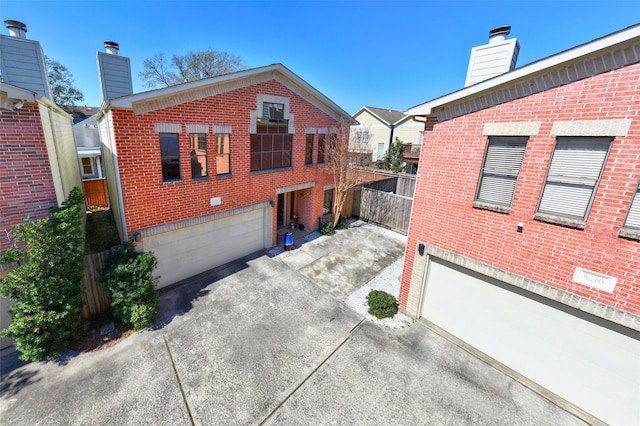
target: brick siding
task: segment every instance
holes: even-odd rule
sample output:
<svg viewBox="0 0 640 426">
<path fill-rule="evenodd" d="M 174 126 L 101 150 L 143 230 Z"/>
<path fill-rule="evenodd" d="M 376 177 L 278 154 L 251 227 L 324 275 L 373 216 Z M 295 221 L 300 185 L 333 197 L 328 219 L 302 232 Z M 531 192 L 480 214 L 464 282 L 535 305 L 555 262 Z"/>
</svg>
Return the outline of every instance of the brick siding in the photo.
<svg viewBox="0 0 640 426">
<path fill-rule="evenodd" d="M 224 93 L 137 115 L 131 110 L 113 109 L 113 122 L 123 194 L 124 208 L 129 236 L 135 231 L 168 222 L 178 221 L 266 201 L 278 199 L 275 189 L 315 181 L 315 186 L 306 190 L 296 206 L 304 207 L 304 211 L 299 211 L 299 221 L 310 229 L 315 229 L 322 211 L 324 185 L 332 182 L 332 177 L 324 171 L 324 167 L 315 165 L 305 166 L 305 127 L 329 128 L 338 126 L 337 121 L 276 80 L 270 80 Z M 257 94 L 262 94 L 289 97 L 290 110 L 295 116 L 295 132 L 293 146 L 292 165 L 290 169 L 255 172 L 250 172 L 250 143 L 249 130 L 251 123 L 250 111 L 256 109 Z M 180 124 L 182 129 L 179 135 L 181 182 L 162 183 L 159 137 L 153 128 L 156 123 Z M 208 124 L 207 144 L 208 178 L 192 181 L 187 124 Z M 215 137 L 213 125 L 232 125 L 231 144 L 231 176 L 216 176 Z M 221 205 L 212 207 L 209 200 L 213 197 L 221 197 Z M 276 215 L 274 211 L 272 245 L 276 240 Z"/>
<path fill-rule="evenodd" d="M 39 109 L 37 103 L 25 103 L 21 109 L 12 110 L 0 109 L 0 253 L 10 248 L 10 242 L 6 233 L 13 224 L 23 223 L 23 218 L 27 215 L 33 220 L 48 216 L 48 209 L 57 205 L 57 201 Z"/>
<path fill-rule="evenodd" d="M 399 301 L 406 310 L 412 284 L 412 272 L 418 241 L 490 266 L 633 314 L 640 314 L 640 241 L 618 237 L 640 177 L 640 64 L 636 64 L 439 123 L 432 116 L 427 122 L 424 143 L 419 165 L 418 177 Z M 551 133 L 554 122 L 572 120 L 625 120 L 633 120 L 627 135 L 615 137 L 602 177 L 586 221 L 584 230 L 533 220 L 545 180 L 555 141 Z M 529 138 L 510 213 L 504 214 L 473 207 L 487 139 L 483 132 L 483 124 L 491 122 L 541 122 L 538 134 Z M 571 282 L 576 266 L 618 278 L 615 291 L 610 293 Z M 517 224 L 524 223 L 524 233 L 517 233 Z M 413 285 L 419 285 L 414 276 Z"/>
</svg>

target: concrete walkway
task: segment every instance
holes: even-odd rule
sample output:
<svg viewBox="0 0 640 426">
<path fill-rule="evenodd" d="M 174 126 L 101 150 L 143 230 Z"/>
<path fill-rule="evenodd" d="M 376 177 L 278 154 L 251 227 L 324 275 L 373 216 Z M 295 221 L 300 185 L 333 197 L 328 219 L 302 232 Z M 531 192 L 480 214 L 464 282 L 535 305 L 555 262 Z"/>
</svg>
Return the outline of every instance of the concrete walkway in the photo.
<svg viewBox="0 0 640 426">
<path fill-rule="evenodd" d="M 393 242 L 382 242 L 375 230 L 348 229 L 332 237 L 301 245 L 314 260 L 308 262 L 286 256 L 260 256 L 219 271 L 194 278 L 191 282 L 162 294 L 160 311 L 154 329 L 135 334 L 113 347 L 93 353 L 69 354 L 54 361 L 15 366 L 8 357 L 2 358 L 0 424 L 116 424 L 121 425 L 308 424 L 446 424 L 526 424 L 567 425 L 582 424 L 579 420 L 416 322 L 402 329 L 391 329 L 367 321 L 339 299 L 350 289 L 403 254 Z M 345 271 L 326 279 L 321 270 L 341 268 Z M 362 245 L 363 239 L 379 244 L 377 252 Z"/>
</svg>

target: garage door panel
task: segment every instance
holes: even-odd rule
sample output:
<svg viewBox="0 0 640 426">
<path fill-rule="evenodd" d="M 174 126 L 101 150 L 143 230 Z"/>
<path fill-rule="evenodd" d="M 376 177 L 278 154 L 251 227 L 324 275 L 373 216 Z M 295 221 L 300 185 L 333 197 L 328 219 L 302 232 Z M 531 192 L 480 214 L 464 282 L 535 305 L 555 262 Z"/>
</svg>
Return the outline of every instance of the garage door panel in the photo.
<svg viewBox="0 0 640 426">
<path fill-rule="evenodd" d="M 525 297 L 525 290 L 510 291 L 508 285 L 438 259 L 431 259 L 420 315 L 474 347 L 597 417 L 613 424 L 640 423 L 640 412 L 637 408 L 640 379 L 640 344 L 637 340 L 571 314 L 541 302 L 541 296 Z"/>
<path fill-rule="evenodd" d="M 158 266 L 154 274 L 160 278 L 158 288 L 172 284 L 178 281 L 231 261 L 264 248 L 265 244 L 264 218 L 265 210 L 261 209 L 254 211 L 220 219 L 212 222 L 197 225 L 144 238 L 144 250 L 153 252 L 158 259 Z"/>
</svg>

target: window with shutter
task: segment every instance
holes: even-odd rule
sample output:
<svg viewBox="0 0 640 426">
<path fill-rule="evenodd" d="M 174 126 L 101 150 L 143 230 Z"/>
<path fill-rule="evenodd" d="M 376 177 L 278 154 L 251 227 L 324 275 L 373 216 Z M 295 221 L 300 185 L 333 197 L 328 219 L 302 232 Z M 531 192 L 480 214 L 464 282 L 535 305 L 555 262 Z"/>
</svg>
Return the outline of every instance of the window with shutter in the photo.
<svg viewBox="0 0 640 426">
<path fill-rule="evenodd" d="M 538 219 L 554 222 L 553 217 L 579 221 L 575 223 L 567 223 L 560 221 L 561 224 L 580 226 L 585 226 L 582 222 L 586 220 L 597 187 L 600 180 L 612 140 L 611 138 L 558 138 L 556 144 L 539 204 L 536 217 Z"/>
<path fill-rule="evenodd" d="M 624 223 L 624 227 L 639 231 L 640 231 L 640 185 L 638 185 L 635 194 L 633 198 L 626 218 Z"/>
<path fill-rule="evenodd" d="M 488 141 L 482 170 L 474 204 L 475 207 L 484 208 L 508 213 L 512 203 L 518 177 L 522 164 L 528 137 L 490 137 Z"/>
</svg>

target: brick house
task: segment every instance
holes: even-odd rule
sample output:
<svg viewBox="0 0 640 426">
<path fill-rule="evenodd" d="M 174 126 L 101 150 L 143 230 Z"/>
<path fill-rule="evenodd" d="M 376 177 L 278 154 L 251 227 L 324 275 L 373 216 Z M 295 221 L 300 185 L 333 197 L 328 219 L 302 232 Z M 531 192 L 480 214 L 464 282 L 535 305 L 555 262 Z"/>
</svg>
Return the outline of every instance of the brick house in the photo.
<svg viewBox="0 0 640 426">
<path fill-rule="evenodd" d="M 78 168 L 71 116 L 53 102 L 49 85 L 43 51 L 38 41 L 26 39 L 27 26 L 17 21 L 8 20 L 4 22 L 9 31 L 9 35 L 0 35 L 0 71 L 3 80 L 0 84 L 0 254 L 12 247 L 10 227 L 23 222 L 27 215 L 32 221 L 48 216 L 50 207 L 60 206 L 74 187 L 81 187 L 80 172 Z M 7 308 L 8 300 L 0 296 L 0 328 L 4 328 L 12 319 Z M 12 339 L 2 338 L 0 342 L 0 350 L 11 345 Z M 0 278 L 13 266 L 0 264 Z"/>
<path fill-rule="evenodd" d="M 640 188 L 640 25 L 636 25 L 516 69 L 514 65 L 519 47 L 515 39 L 504 40 L 509 27 L 499 29 L 496 40 L 471 52 L 473 57 L 509 42 L 511 57 L 501 58 L 506 67 L 496 74 L 477 79 L 464 88 L 410 109 L 408 114 L 426 119 L 422 158 L 419 166 L 399 301 L 402 309 L 471 351 L 483 357 L 589 422 L 600 420 L 612 424 L 640 424 Z M 477 71 L 471 63 L 469 73 Z"/>
<path fill-rule="evenodd" d="M 110 182 L 109 193 L 121 239 L 137 241 L 138 248 L 153 252 L 158 258 L 159 288 L 276 244 L 278 231 L 294 222 L 308 230 L 317 229 L 320 218 L 332 214 L 333 178 L 325 170 L 325 147 L 341 122 L 353 122 L 347 113 L 283 65 L 276 64 L 132 95 L 130 82 L 112 76 L 130 75 L 129 59 L 117 54 L 116 43 L 109 43 L 106 52 L 98 52 L 98 62 L 105 101 L 98 117 L 98 125 L 103 145 L 104 162 L 108 176 L 118 176 Z"/>
</svg>

